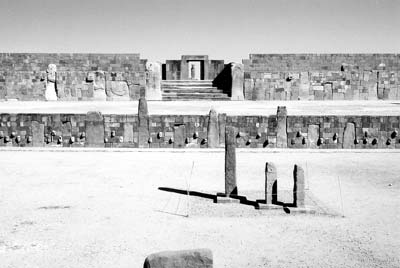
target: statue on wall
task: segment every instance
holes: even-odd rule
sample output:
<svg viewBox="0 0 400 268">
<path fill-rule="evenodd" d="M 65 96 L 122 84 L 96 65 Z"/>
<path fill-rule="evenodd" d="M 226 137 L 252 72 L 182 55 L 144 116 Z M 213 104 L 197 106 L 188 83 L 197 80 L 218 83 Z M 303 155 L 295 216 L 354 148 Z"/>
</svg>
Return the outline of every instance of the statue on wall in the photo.
<svg viewBox="0 0 400 268">
<path fill-rule="evenodd" d="M 46 82 L 45 99 L 48 101 L 56 101 L 57 99 L 56 84 L 56 80 L 57 68 L 55 64 L 49 64 L 47 69 L 46 72 Z"/>
<path fill-rule="evenodd" d="M 97 71 L 94 73 L 93 86 L 93 96 L 94 100 L 99 101 L 105 101 L 107 100 L 106 91 L 106 82 L 105 75 L 104 71 Z"/>
<path fill-rule="evenodd" d="M 195 73 L 195 66 L 193 63 L 191 66 L 191 71 L 190 69 L 191 73 L 191 79 L 194 80 L 196 76 Z"/>
<path fill-rule="evenodd" d="M 130 100 L 129 91 L 129 87 L 127 81 L 107 81 L 107 89 L 106 91 L 109 98 L 114 101 L 128 101 Z"/>
<path fill-rule="evenodd" d="M 162 99 L 161 86 L 162 73 L 161 72 L 161 64 L 158 62 L 147 62 L 146 65 L 146 91 L 145 95 L 147 100 L 160 100 Z"/>
</svg>

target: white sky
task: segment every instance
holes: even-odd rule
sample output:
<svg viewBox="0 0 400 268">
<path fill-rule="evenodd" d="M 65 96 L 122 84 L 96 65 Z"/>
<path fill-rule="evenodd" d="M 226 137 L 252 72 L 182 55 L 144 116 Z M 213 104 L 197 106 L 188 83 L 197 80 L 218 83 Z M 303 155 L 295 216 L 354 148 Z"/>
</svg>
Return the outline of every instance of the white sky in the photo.
<svg viewBox="0 0 400 268">
<path fill-rule="evenodd" d="M 209 55 L 211 59 L 222 59 L 226 61 L 240 61 L 252 53 L 400 53 L 400 0 L 263 0 L 145 0 L 141 1 L 123 0 L 0 0 L 0 52 L 51 52 L 112 53 L 140 53 L 142 58 L 153 60 L 178 59 L 184 54 L 202 54 Z"/>
</svg>

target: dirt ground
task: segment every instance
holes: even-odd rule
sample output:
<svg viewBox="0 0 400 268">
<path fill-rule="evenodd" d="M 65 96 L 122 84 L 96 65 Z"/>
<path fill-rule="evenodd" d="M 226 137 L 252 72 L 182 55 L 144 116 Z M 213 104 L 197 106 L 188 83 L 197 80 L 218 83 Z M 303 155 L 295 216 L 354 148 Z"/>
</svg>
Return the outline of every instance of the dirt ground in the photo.
<svg viewBox="0 0 400 268">
<path fill-rule="evenodd" d="M 208 114 L 212 106 L 218 113 L 226 113 L 229 115 L 276 115 L 277 106 L 286 106 L 289 115 L 365 115 L 388 116 L 396 116 L 400 115 L 400 101 L 338 101 L 333 101 L 211 101 L 148 101 L 148 109 L 150 114 L 163 115 L 180 114 L 203 115 Z M 72 113 L 70 112 L 84 114 L 90 111 L 99 111 L 105 114 L 137 114 L 138 108 L 138 101 L 105 102 L 93 101 L 63 101 L 51 102 L 29 101 L 0 101 L 0 113 Z"/>
<path fill-rule="evenodd" d="M 211 199 L 158 190 L 162 186 L 184 191 L 189 190 L 204 194 L 214 194 L 224 190 L 224 154 L 222 150 L 212 151 L 197 151 L 147 152 L 114 152 L 0 151 L 0 266 L 7 268 L 70 268 L 123 268 L 142 267 L 146 256 L 157 251 L 210 247 L 214 255 L 214 267 L 400 267 L 400 152 L 393 151 L 381 152 L 321 152 L 315 151 L 237 152 L 238 191 L 249 200 L 263 199 L 265 161 L 274 162 L 278 169 L 280 199 L 291 202 L 289 191 L 292 187 L 292 170 L 295 163 L 302 165 L 307 177 L 307 195 L 317 201 L 317 206 L 328 213 L 312 214 L 288 214 L 281 210 L 267 211 L 255 210 L 253 206 L 244 204 L 215 204 Z"/>
</svg>

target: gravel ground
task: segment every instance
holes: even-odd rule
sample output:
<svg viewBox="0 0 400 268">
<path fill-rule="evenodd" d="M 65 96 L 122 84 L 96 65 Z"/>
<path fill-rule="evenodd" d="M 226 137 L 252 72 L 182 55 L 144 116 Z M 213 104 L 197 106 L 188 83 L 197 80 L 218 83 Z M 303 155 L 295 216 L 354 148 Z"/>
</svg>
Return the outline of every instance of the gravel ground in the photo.
<svg viewBox="0 0 400 268">
<path fill-rule="evenodd" d="M 370 115 L 383 116 L 387 115 L 396 116 L 400 115 L 400 101 L 338 101 L 333 101 L 211 101 L 148 101 L 149 114 L 158 114 L 162 115 L 181 114 L 201 115 L 208 114 L 212 106 L 220 113 L 226 113 L 230 115 L 276 115 L 277 106 L 286 106 L 288 110 L 288 115 L 333 115 L 337 116 L 346 115 Z M 50 102 L 28 101 L 0 101 L 0 113 L 72 113 L 80 113 L 84 114 L 90 111 L 100 111 L 105 114 L 137 114 L 138 108 L 138 101 L 113 102 L 79 101 L 66 101 Z"/>
<path fill-rule="evenodd" d="M 238 192 L 251 201 L 263 198 L 265 161 L 273 161 L 278 169 L 279 200 L 291 202 L 292 172 L 294 163 L 303 165 L 307 178 L 307 201 L 311 206 L 315 200 L 318 214 L 287 214 L 284 210 L 262 211 L 246 204 L 216 204 L 208 197 L 224 190 L 224 151 L 203 151 L 132 152 L 0 151 L 0 253 L 1 267 L 30 268 L 89 268 L 123 268 L 142 267 L 145 256 L 156 251 L 207 247 L 213 250 L 215 267 L 400 267 L 400 199 L 400 153 L 391 151 L 367 153 L 343 152 L 309 152 L 289 151 L 252 153 L 243 151 L 237 153 Z M 158 190 L 161 186 L 184 191 L 189 190 L 201 193 L 203 197 Z M 340 197 L 339 182 L 341 186 L 342 202 Z"/>
</svg>

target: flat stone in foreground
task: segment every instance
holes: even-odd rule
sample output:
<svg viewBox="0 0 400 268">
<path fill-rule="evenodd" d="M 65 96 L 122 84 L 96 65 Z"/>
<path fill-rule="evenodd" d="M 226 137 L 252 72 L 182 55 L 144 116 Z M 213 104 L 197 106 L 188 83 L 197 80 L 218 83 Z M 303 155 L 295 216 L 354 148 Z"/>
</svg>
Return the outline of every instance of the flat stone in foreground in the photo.
<svg viewBox="0 0 400 268">
<path fill-rule="evenodd" d="M 152 254 L 148 256 L 145 260 L 143 268 L 213 268 L 213 258 L 212 253 L 210 249 L 194 249 L 192 250 L 170 251 L 165 251 Z"/>
</svg>

